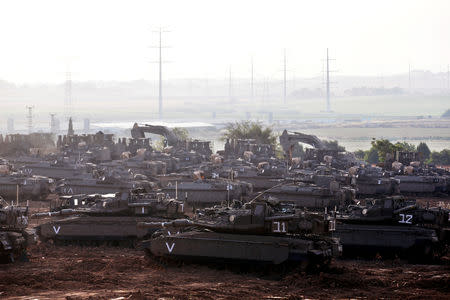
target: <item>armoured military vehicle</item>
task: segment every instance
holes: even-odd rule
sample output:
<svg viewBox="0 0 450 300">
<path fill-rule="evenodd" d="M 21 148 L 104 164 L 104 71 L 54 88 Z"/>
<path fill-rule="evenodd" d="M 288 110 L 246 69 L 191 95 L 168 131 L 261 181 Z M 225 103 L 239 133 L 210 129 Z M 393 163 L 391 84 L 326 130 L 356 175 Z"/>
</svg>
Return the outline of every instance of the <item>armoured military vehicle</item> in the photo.
<svg viewBox="0 0 450 300">
<path fill-rule="evenodd" d="M 229 160 L 219 164 L 211 162 L 211 163 L 202 164 L 199 168 L 205 174 L 205 178 L 220 178 L 237 180 L 246 182 L 252 184 L 253 191 L 260 191 L 268 189 L 278 184 L 284 177 L 286 173 L 286 168 L 283 166 L 274 165 L 271 160 L 267 162 L 262 162 L 255 166 L 255 165 L 241 159 L 236 160 Z"/>
<path fill-rule="evenodd" d="M 147 178 L 143 176 L 139 176 L 132 180 L 110 177 L 100 177 L 102 178 L 84 177 L 70 178 L 59 181 L 55 190 L 57 194 L 64 195 L 88 194 L 99 193 L 108 193 L 125 192 L 135 188 L 142 188 L 149 192 L 150 192 L 155 188 L 155 184 L 147 180 Z"/>
<path fill-rule="evenodd" d="M 379 167 L 367 167 L 363 168 L 359 168 L 355 177 L 355 183 L 358 195 L 364 196 L 381 195 L 390 195 L 399 193 L 398 181 L 391 177 L 389 173 L 385 172 Z"/>
<path fill-rule="evenodd" d="M 45 176 L 58 180 L 62 179 L 67 178 L 79 177 L 88 175 L 96 166 L 92 164 L 81 164 L 73 163 L 69 162 L 67 156 L 66 159 L 60 159 L 52 161 L 42 161 L 23 165 L 20 170 L 24 173 L 32 175 L 36 175 Z"/>
<path fill-rule="evenodd" d="M 340 255 L 341 249 L 338 240 L 330 237 L 330 233 L 334 228 L 334 221 L 322 213 L 315 214 L 296 209 L 291 205 L 285 205 L 275 202 L 258 200 L 242 205 L 235 201 L 232 207 L 216 207 L 208 209 L 199 210 L 193 220 L 181 219 L 169 222 L 148 222 L 139 223 L 140 228 L 164 228 L 154 234 L 151 239 L 143 242 L 146 251 L 151 257 L 187 260 L 194 260 L 220 262 L 234 261 L 243 262 L 252 262 L 272 264 L 280 264 L 290 261 L 303 261 L 324 264 L 328 263 L 332 257 Z"/>
<path fill-rule="evenodd" d="M 45 200 L 50 193 L 54 192 L 55 186 L 55 181 L 50 178 L 42 176 L 31 176 L 14 172 L 9 174 L 0 174 L 0 196 L 5 198 L 7 200 Z"/>
<path fill-rule="evenodd" d="M 397 181 L 399 185 L 399 190 L 401 194 L 423 194 L 446 193 L 450 193 L 450 190 L 448 190 L 450 180 L 449 179 L 450 177 L 434 175 L 398 175 L 394 177 Z"/>
<path fill-rule="evenodd" d="M 59 210 L 34 214 L 33 218 L 47 218 L 48 222 L 37 226 L 37 232 L 41 240 L 51 240 L 57 243 L 74 243 L 95 245 L 104 243 L 113 245 L 134 246 L 138 239 L 150 236 L 151 230 L 138 228 L 137 223 L 149 219 L 155 221 L 165 221 L 176 218 L 184 217 L 184 206 L 182 202 L 167 198 L 162 193 L 142 193 L 142 191 L 135 191 L 131 193 L 120 193 L 104 195 L 77 195 L 66 197 Z"/>
<path fill-rule="evenodd" d="M 303 182 L 292 182 L 287 180 L 278 185 L 263 192 L 265 196 L 273 197 L 279 199 L 280 201 L 292 203 L 299 207 L 315 210 L 323 210 L 324 208 L 345 207 L 354 203 L 355 195 L 354 189 L 346 186 L 341 187 L 339 183 L 335 181 L 331 181 L 327 187 Z"/>
<path fill-rule="evenodd" d="M 163 193 L 167 194 L 172 198 L 182 199 L 188 205 L 193 208 L 204 208 L 223 203 L 231 203 L 233 199 L 241 199 L 246 198 L 252 194 L 252 185 L 248 183 L 244 182 L 221 179 L 201 179 L 194 181 L 172 183 L 166 186 L 161 189 Z"/>
<path fill-rule="evenodd" d="M 332 234 L 340 239 L 345 254 L 358 255 L 381 252 L 390 255 L 396 254 L 408 256 L 413 259 L 429 258 L 439 253 L 448 246 L 450 239 L 450 220 L 449 210 L 438 208 L 423 208 L 417 205 L 414 200 L 408 200 L 401 196 L 396 196 L 379 199 L 369 199 L 363 204 L 349 206 L 347 213 L 337 215 L 336 231 Z"/>
<path fill-rule="evenodd" d="M 8 205 L 4 200 L 0 198 L 0 262 L 13 262 L 18 259 L 26 257 L 26 250 L 28 245 L 34 241 L 34 235 L 31 230 L 27 230 L 28 222 L 28 208 Z"/>
</svg>

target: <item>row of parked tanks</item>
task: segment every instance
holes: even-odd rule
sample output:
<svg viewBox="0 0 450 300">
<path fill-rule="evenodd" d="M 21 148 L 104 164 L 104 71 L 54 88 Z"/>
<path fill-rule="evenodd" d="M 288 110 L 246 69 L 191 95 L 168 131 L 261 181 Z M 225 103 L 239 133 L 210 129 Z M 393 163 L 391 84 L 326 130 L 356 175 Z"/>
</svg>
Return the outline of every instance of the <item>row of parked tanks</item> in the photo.
<svg viewBox="0 0 450 300">
<path fill-rule="evenodd" d="M 369 253 L 382 253 L 386 255 L 404 255 L 412 259 L 430 259 L 441 256 L 447 250 L 449 238 L 449 210 L 444 208 L 422 207 L 413 200 L 400 195 L 418 194 L 448 196 L 450 177 L 447 171 L 423 166 L 413 161 L 408 164 L 395 161 L 389 169 L 369 166 L 359 161 L 351 154 L 328 148 L 315 136 L 284 131 L 280 138 L 280 143 L 285 153 L 284 159 L 276 159 L 273 146 L 256 144 L 253 140 L 228 140 L 223 151 L 212 154 L 207 141 L 182 141 L 169 128 L 134 124 L 131 139 L 120 139 L 116 144 L 111 136 L 101 133 L 79 136 L 72 133 L 58 139 L 57 151 L 44 157 L 8 157 L 10 162 L 2 161 L 0 180 L 13 180 L 7 192 L 0 193 L 6 200 L 30 199 L 43 200 L 51 193 L 59 195 L 49 211 L 33 214 L 29 217 L 42 219 L 35 231 L 41 240 L 62 244 L 72 243 L 93 245 L 102 244 L 125 246 L 141 246 L 153 257 L 189 260 L 197 259 L 219 261 L 252 261 L 275 264 L 298 261 L 322 265 L 343 254 L 360 256 Z M 145 132 L 161 134 L 166 138 L 165 151 L 154 151 Z M 311 145 L 302 158 L 294 157 L 299 142 Z M 400 188 L 415 179 L 415 191 L 406 192 Z M 417 178 L 424 178 L 423 183 L 424 188 L 418 189 Z M 11 259 L 15 258 L 3 247 L 1 252 Z M 23 218 L 28 220 L 28 209 L 22 207 Z M 17 206 L 5 205 L 5 209 L 17 210 Z M 7 245 L 6 239 L 2 234 L 2 244 Z M 25 185 L 36 187 L 28 191 Z"/>
</svg>

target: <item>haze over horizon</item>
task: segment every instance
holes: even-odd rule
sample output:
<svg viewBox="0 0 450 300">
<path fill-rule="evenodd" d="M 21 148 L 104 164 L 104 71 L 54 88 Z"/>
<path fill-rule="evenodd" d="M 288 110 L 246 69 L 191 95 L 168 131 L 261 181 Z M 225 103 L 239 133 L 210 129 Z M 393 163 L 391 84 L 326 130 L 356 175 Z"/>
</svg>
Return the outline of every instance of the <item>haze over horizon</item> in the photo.
<svg viewBox="0 0 450 300">
<path fill-rule="evenodd" d="M 0 54 L 0 80 L 16 83 L 59 83 L 64 81 L 66 69 L 69 63 L 73 81 L 102 81 L 157 80 L 158 66 L 150 62 L 159 59 L 157 50 L 149 47 L 158 44 L 158 35 L 152 31 L 161 26 L 171 31 L 163 35 L 163 44 L 171 47 L 163 50 L 164 59 L 171 63 L 164 65 L 164 79 L 193 78 L 225 79 L 231 66 L 233 77 L 250 78 L 250 63 L 253 56 L 256 78 L 282 78 L 283 50 L 287 53 L 288 76 L 309 77 L 320 76 L 326 48 L 330 48 L 330 56 L 337 59 L 332 66 L 340 75 L 385 76 L 407 72 L 409 63 L 412 69 L 429 70 L 436 73 L 446 72 L 450 59 L 450 18 L 446 17 L 450 9 L 450 1 L 409 1 L 288 1 L 166 1 L 158 3 L 143 1 L 7 1 L 0 2 L 0 33 L 3 42 Z"/>
</svg>

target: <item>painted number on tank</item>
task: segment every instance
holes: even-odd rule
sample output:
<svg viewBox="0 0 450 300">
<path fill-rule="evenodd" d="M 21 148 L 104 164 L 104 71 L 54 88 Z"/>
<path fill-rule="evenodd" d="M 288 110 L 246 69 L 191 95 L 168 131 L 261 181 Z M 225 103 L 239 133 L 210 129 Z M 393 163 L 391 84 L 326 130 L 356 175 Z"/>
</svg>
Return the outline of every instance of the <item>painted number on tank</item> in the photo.
<svg viewBox="0 0 450 300">
<path fill-rule="evenodd" d="M 399 214 L 400 218 L 399 223 L 406 224 L 412 224 L 412 221 L 413 215 L 411 215 Z"/>
<path fill-rule="evenodd" d="M 59 226 L 53 226 L 53 231 L 54 229 L 55 234 L 58 234 L 60 230 L 61 227 Z"/>
<path fill-rule="evenodd" d="M 65 187 L 62 189 L 62 193 L 68 195 L 74 194 L 73 193 L 73 189 L 70 187 Z"/>
<path fill-rule="evenodd" d="M 173 250 L 175 245 L 175 243 L 172 243 L 169 247 L 169 243 L 167 242 L 165 243 L 167 248 L 170 254 Z"/>
<path fill-rule="evenodd" d="M 286 233 L 286 222 L 282 221 L 281 222 L 277 221 L 273 221 L 275 222 L 272 222 L 272 232 L 277 233 Z"/>
</svg>

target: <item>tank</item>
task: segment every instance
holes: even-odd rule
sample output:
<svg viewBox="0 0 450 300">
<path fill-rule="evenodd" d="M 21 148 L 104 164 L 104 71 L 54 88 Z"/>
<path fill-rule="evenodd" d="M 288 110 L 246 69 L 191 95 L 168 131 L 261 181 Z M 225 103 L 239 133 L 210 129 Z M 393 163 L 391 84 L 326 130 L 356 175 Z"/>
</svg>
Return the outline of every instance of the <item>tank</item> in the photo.
<svg viewBox="0 0 450 300">
<path fill-rule="evenodd" d="M 447 188 L 447 181 L 445 176 L 438 176 L 416 175 L 398 175 L 394 177 L 398 182 L 400 193 L 405 194 L 423 194 L 444 193 L 448 193 L 450 192 Z"/>
<path fill-rule="evenodd" d="M 431 258 L 439 255 L 448 246 L 450 238 L 449 215 L 449 210 L 440 208 L 426 208 L 418 206 L 414 200 L 408 200 L 401 196 L 395 196 L 378 199 L 368 199 L 364 205 L 354 205 L 349 207 L 346 213 L 338 215 L 336 229 L 333 235 L 339 238 L 343 246 L 344 254 L 357 255 L 383 253 L 392 256 L 401 255 L 413 258 Z"/>
<path fill-rule="evenodd" d="M 182 202 L 167 198 L 163 194 L 134 192 L 127 193 L 83 195 L 65 196 L 58 210 L 34 214 L 32 218 L 49 218 L 49 221 L 36 227 L 40 240 L 46 241 L 50 240 L 58 244 L 65 244 L 69 243 L 95 245 L 102 244 L 125 246 L 135 246 L 137 240 L 150 236 L 153 231 L 136 227 L 137 223 L 150 219 L 156 221 L 165 221 L 185 216 L 184 211 L 184 206 Z"/>
<path fill-rule="evenodd" d="M 45 200 L 49 194 L 54 192 L 55 188 L 55 181 L 50 178 L 42 176 L 31 176 L 23 174 L 17 173 L 12 173 L 4 175 L 0 175 L 0 196 L 10 201 L 19 199 L 22 200 Z"/>
<path fill-rule="evenodd" d="M 355 182 L 358 195 L 366 196 L 379 195 L 390 195 L 399 193 L 398 181 L 393 178 L 389 177 L 387 173 L 383 172 L 381 168 L 377 167 L 368 167 L 364 168 L 360 168 L 355 178 Z"/>
<path fill-rule="evenodd" d="M 324 208 L 345 207 L 350 204 L 354 203 L 355 194 L 354 190 L 348 187 L 340 187 L 339 183 L 335 181 L 330 182 L 328 187 L 320 186 L 303 182 L 293 183 L 286 182 L 265 191 L 264 195 L 271 197 L 274 197 L 284 202 L 294 203 L 298 207 L 303 207 L 315 210 L 323 210 Z"/>
<path fill-rule="evenodd" d="M 0 262 L 13 262 L 19 259 L 25 259 L 27 246 L 34 241 L 34 235 L 32 231 L 27 228 L 28 224 L 28 207 L 9 206 L 4 200 L 0 198 Z"/>
<path fill-rule="evenodd" d="M 21 170 L 23 173 L 43 176 L 47 176 L 56 180 L 59 180 L 65 178 L 70 178 L 75 177 L 82 176 L 88 173 L 89 167 L 80 164 L 70 163 L 63 160 L 56 160 L 52 162 L 48 161 L 42 161 L 34 163 L 26 164 L 21 167 Z"/>
<path fill-rule="evenodd" d="M 334 221 L 322 213 L 311 213 L 296 209 L 291 205 L 283 205 L 277 202 L 257 200 L 242 205 L 237 201 L 233 202 L 233 207 L 216 207 L 197 211 L 196 215 L 192 220 L 182 219 L 164 223 L 152 222 L 138 223 L 139 227 L 148 228 L 162 228 L 153 235 L 151 239 L 143 242 L 144 247 L 150 256 L 159 259 L 165 259 L 223 262 L 245 262 L 269 264 L 280 264 L 290 262 L 302 262 L 318 264 L 328 264 L 331 258 L 340 255 L 341 248 L 338 240 L 331 237 L 330 232 L 334 227 Z"/>
<path fill-rule="evenodd" d="M 148 192 L 153 191 L 158 185 L 148 180 L 145 175 L 137 174 L 133 176 L 130 174 L 125 174 L 126 176 L 122 174 L 115 174 L 105 175 L 100 171 L 95 170 L 93 174 L 87 174 L 83 176 L 68 178 L 58 181 L 55 192 L 60 195 L 71 195 L 84 194 L 105 193 L 127 192 L 133 189 L 141 188 Z"/>
<path fill-rule="evenodd" d="M 209 179 L 204 180 L 172 183 L 162 188 L 162 192 L 167 194 L 173 198 L 183 199 L 188 206 L 194 208 L 204 208 L 223 203 L 229 203 L 234 199 L 241 199 L 248 196 L 252 193 L 252 185 L 248 183 L 244 182 L 219 179 Z"/>
</svg>

